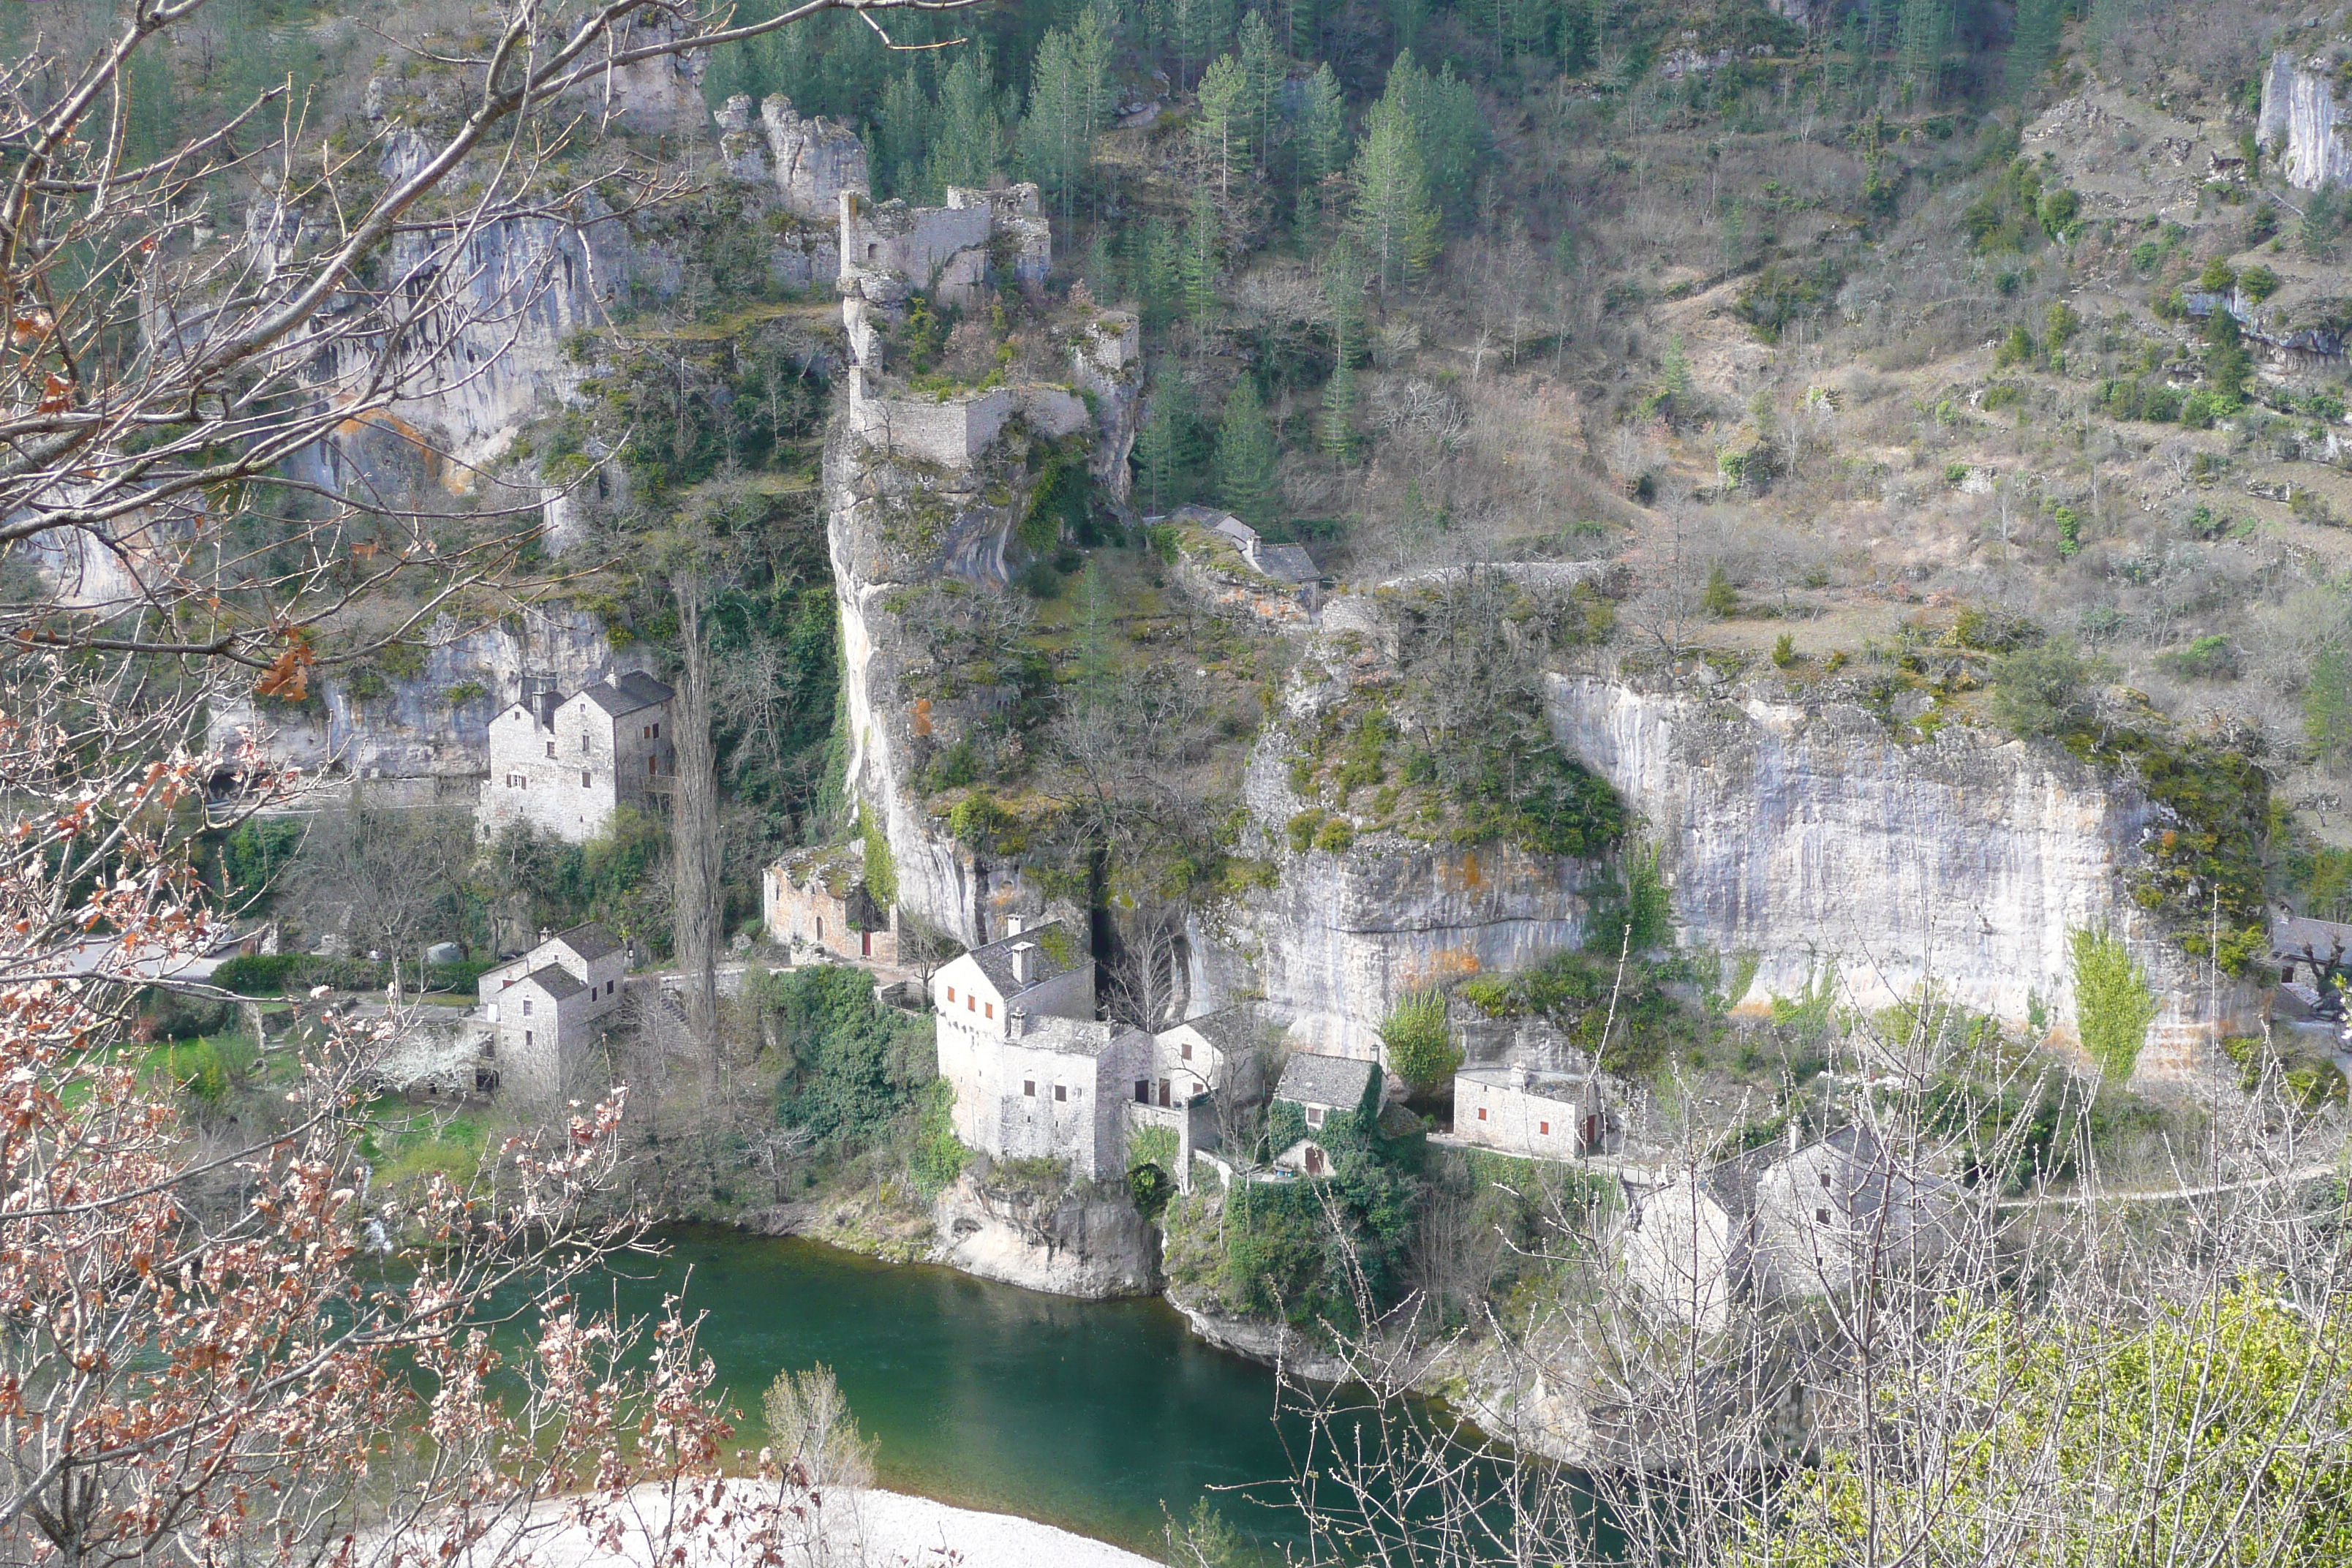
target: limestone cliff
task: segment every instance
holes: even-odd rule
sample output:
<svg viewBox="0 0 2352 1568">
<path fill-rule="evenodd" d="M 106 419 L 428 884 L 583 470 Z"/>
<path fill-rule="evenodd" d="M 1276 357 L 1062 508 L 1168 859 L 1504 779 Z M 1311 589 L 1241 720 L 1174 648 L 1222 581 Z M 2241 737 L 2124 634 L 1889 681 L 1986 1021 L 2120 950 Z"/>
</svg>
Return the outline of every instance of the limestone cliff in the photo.
<svg viewBox="0 0 2352 1568">
<path fill-rule="evenodd" d="M 599 621 L 583 609 L 534 609 L 507 620 L 468 626 L 445 616 L 424 633 L 421 666 L 411 671 L 333 671 L 320 678 L 316 705 L 298 706 L 238 695 L 216 694 L 208 705 L 209 746 L 226 754 L 237 751 L 241 738 L 249 734 L 272 763 L 314 773 L 338 768 L 355 778 L 461 780 L 488 770 L 487 729 L 499 711 L 533 688 L 575 690 L 613 668 L 642 668 L 641 658 L 616 658 Z"/>
<path fill-rule="evenodd" d="M 1050 1293 L 1091 1300 L 1150 1293 L 1157 1282 L 1156 1250 L 1150 1227 L 1125 1196 L 1105 1197 L 1078 1188 L 1045 1194 L 992 1184 L 983 1176 L 967 1174 L 943 1192 L 935 1203 L 936 1260 L 971 1274 Z"/>
<path fill-rule="evenodd" d="M 1551 681 L 1550 720 L 1562 741 L 1621 790 L 1658 847 L 1682 942 L 1756 960 L 1745 1005 L 1798 995 L 1833 968 L 1841 998 L 1871 1008 L 1912 997 L 1927 982 L 1964 1005 L 2022 1024 L 2039 995 L 2064 1034 L 2073 1020 L 2066 932 L 2075 926 L 2114 929 L 2147 969 L 2164 1006 L 2136 1076 L 2157 1080 L 2193 1076 L 2215 1029 L 2242 1026 L 2255 1012 L 2247 986 L 2205 974 L 2129 895 L 2141 842 L 2172 824 L 2139 790 L 2059 752 L 1958 727 L 1924 741 L 1901 741 L 1876 717 L 1853 702 L 1776 700 L 1751 690 L 1706 696 L 1592 675 L 1559 675 Z"/>
<path fill-rule="evenodd" d="M 2352 184 L 2352 145 L 2347 145 L 2340 132 L 2346 118 L 2327 61 L 2320 58 L 2299 62 L 2291 52 L 2283 50 L 2274 54 L 2263 80 L 2258 134 L 2262 145 L 2277 160 L 2290 184 L 2313 191 L 2328 183 Z"/>
</svg>

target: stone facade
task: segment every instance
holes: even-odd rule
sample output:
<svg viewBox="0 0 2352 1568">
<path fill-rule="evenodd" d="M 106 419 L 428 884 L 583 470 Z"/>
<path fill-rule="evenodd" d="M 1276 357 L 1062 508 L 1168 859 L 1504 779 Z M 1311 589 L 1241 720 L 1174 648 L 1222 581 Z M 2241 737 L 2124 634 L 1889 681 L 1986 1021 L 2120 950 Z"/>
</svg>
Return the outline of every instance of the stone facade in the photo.
<svg viewBox="0 0 2352 1568">
<path fill-rule="evenodd" d="M 1601 1150 L 1606 1123 L 1601 1087 L 1593 1076 L 1543 1071 L 1518 1066 L 1466 1068 L 1455 1073 L 1454 1135 L 1463 1142 L 1515 1156 L 1571 1160 Z"/>
<path fill-rule="evenodd" d="M 520 822 L 569 842 L 582 842 L 603 832 L 620 805 L 640 805 L 667 793 L 675 772 L 675 739 L 668 731 L 671 689 L 648 675 L 611 673 L 566 698 L 546 689 L 509 705 L 488 727 L 489 776 L 482 785 L 476 820 L 486 837 Z"/>
<path fill-rule="evenodd" d="M 872 896 L 866 879 L 862 842 L 846 846 L 804 851 L 770 865 L 762 873 L 762 916 L 769 940 L 782 944 L 814 946 L 834 953 L 891 967 L 899 961 L 899 933 L 897 906 L 883 906 Z"/>
<path fill-rule="evenodd" d="M 1066 929 L 1054 922 L 974 948 L 941 968 L 932 981 L 940 1073 L 953 1086 L 955 1131 L 966 1145 L 997 1159 L 1047 1158 L 1066 1161 L 1074 1172 L 1093 1178 L 1122 1170 L 1130 1102 L 1153 1067 L 1153 1039 L 1138 1029 L 1095 1020 L 1095 969 Z"/>
<path fill-rule="evenodd" d="M 1631 1281 L 1664 1311 L 1706 1331 L 1722 1330 L 1738 1304 L 1802 1299 L 1842 1291 L 1867 1268 L 1901 1263 L 1916 1272 L 1947 1251 L 1951 1183 L 1897 1166 L 1865 1127 L 1852 1124 L 1810 1144 L 1769 1144 L 1704 1169 L 1685 1171 L 1653 1191 L 1631 1196 L 1617 1234 L 1618 1254 Z"/>
<path fill-rule="evenodd" d="M 510 1100 L 539 1106 L 557 1105 L 584 1089 L 583 1073 L 597 1023 L 619 1006 L 625 994 L 628 950 L 602 925 L 591 923 L 542 940 L 525 954 L 483 974 L 478 981 L 479 1017 L 490 1031 L 485 1087 L 496 1088 Z"/>
</svg>

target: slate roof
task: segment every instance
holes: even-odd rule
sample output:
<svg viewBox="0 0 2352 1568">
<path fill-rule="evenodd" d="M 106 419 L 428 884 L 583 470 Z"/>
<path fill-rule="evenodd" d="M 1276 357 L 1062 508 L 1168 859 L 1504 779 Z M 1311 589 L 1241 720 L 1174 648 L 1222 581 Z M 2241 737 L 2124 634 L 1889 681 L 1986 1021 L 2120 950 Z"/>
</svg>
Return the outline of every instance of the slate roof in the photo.
<svg viewBox="0 0 2352 1568">
<path fill-rule="evenodd" d="M 1023 1047 L 1042 1049 L 1076 1056 L 1097 1058 L 1114 1047 L 1140 1034 L 1131 1026 L 1099 1021 L 1072 1019 L 1050 1016 L 1032 1019 L 1026 1031 L 1009 1042 Z"/>
<path fill-rule="evenodd" d="M 2272 926 L 2272 946 L 2275 959 L 2293 958 L 2306 962 L 2336 963 L 2352 954 L 2352 925 L 2282 913 Z"/>
<path fill-rule="evenodd" d="M 1377 1069 L 1376 1064 L 1366 1060 L 1299 1052 L 1289 1057 L 1275 1097 L 1297 1103 L 1353 1111 L 1361 1105 Z"/>
<path fill-rule="evenodd" d="M 1008 1002 L 1036 986 L 1090 963 L 1083 947 L 1060 921 L 1042 924 L 971 950 L 967 955 L 974 960 L 992 986 Z M 1024 984 L 1015 978 L 1012 949 L 1024 942 L 1035 946 L 1030 959 L 1030 979 Z M 1053 946 L 1060 946 L 1070 954 L 1070 963 L 1057 963 L 1053 955 Z M 1040 939 L 1046 932 L 1061 932 L 1061 942 L 1051 944 Z"/>
<path fill-rule="evenodd" d="M 1256 1040 L 1264 1027 L 1264 1018 L 1255 1005 L 1244 1003 L 1181 1021 L 1162 1033 L 1171 1032 L 1177 1028 L 1190 1028 L 1205 1039 L 1213 1048 L 1229 1055 L 1244 1048 Z"/>
<path fill-rule="evenodd" d="M 568 947 L 583 962 L 593 962 L 621 950 L 623 943 L 600 923 L 592 921 L 555 934 L 542 942 L 542 946 L 560 942 Z"/>
<path fill-rule="evenodd" d="M 1255 565 L 1267 575 L 1294 584 L 1310 583 L 1318 580 L 1323 575 L 1310 555 L 1303 547 L 1294 544 L 1262 543 L 1255 552 Z"/>
<path fill-rule="evenodd" d="M 674 694 L 673 689 L 662 682 L 642 672 L 630 672 L 618 678 L 596 682 L 585 687 L 577 695 L 585 698 L 611 717 L 618 717 L 670 700 Z"/>
<path fill-rule="evenodd" d="M 564 1001 L 587 990 L 585 984 L 558 964 L 548 964 L 531 972 L 523 978 L 526 982 L 536 984 L 556 1001 Z"/>
<path fill-rule="evenodd" d="M 1461 1068 L 1455 1078 L 1512 1089 L 1555 1101 L 1576 1102 L 1582 1099 L 1591 1079 L 1575 1074 L 1541 1070 L 1528 1070 L 1525 1083 L 1515 1081 L 1515 1068 L 1506 1065 Z"/>
</svg>

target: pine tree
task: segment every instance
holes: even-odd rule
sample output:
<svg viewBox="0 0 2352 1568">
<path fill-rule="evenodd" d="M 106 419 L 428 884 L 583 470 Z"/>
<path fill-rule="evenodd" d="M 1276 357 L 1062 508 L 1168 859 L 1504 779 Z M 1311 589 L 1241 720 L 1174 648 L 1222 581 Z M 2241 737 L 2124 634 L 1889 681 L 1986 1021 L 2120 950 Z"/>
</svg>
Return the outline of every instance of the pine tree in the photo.
<svg viewBox="0 0 2352 1568">
<path fill-rule="evenodd" d="M 1363 289 L 1364 276 L 1362 258 L 1351 241 L 1342 237 L 1334 247 L 1324 274 L 1324 288 L 1333 323 L 1335 368 L 1324 389 L 1321 416 L 1318 425 L 1318 445 L 1334 463 L 1346 463 L 1354 447 L 1353 417 L 1359 396 L 1356 368 L 1364 356 Z"/>
<path fill-rule="evenodd" d="M 1272 28 L 1263 12 L 1252 11 L 1244 17 L 1240 29 L 1237 54 L 1247 85 L 1247 100 L 1250 132 L 1260 168 L 1265 166 L 1275 128 L 1276 99 L 1284 78 L 1281 56 Z"/>
<path fill-rule="evenodd" d="M 919 80 L 913 63 L 887 88 L 873 132 L 872 164 L 882 195 L 913 199 L 919 193 L 934 111 L 932 101 Z"/>
<path fill-rule="evenodd" d="M 1181 93 L 1191 85 L 1194 68 L 1212 55 L 1212 0 L 1169 0 L 1168 34 L 1175 50 L 1176 73 L 1172 86 Z"/>
<path fill-rule="evenodd" d="M 1214 310 L 1221 244 L 1221 224 L 1213 193 L 1204 183 L 1194 188 L 1182 247 L 1181 268 L 1184 313 L 1194 321 L 1205 321 Z"/>
<path fill-rule="evenodd" d="M 1410 114 L 1393 94 L 1385 96 L 1370 108 L 1354 166 L 1355 227 L 1366 248 L 1368 265 L 1384 292 L 1392 281 L 1402 283 L 1418 276 L 1436 251 L 1438 217 L 1431 206 L 1420 142 Z"/>
<path fill-rule="evenodd" d="M 1244 374 L 1228 395 L 1217 438 L 1214 460 L 1221 500 L 1228 510 L 1255 526 L 1264 526 L 1270 519 L 1276 494 L 1276 468 L 1280 451 L 1252 379 Z"/>
<path fill-rule="evenodd" d="M 1099 15 L 1090 7 L 1073 33 L 1054 28 L 1043 39 L 1033 68 L 1029 111 L 1022 125 L 1023 159 L 1030 174 L 1046 193 L 1058 198 L 1066 219 L 1070 216 L 1075 196 L 1091 163 L 1093 144 L 1107 117 L 1108 50 Z"/>
<path fill-rule="evenodd" d="M 976 48 L 961 56 L 941 84 L 933 135 L 925 169 L 923 198 L 928 202 L 942 201 L 948 185 L 971 189 L 986 188 L 1000 166 L 1002 134 L 998 109 L 991 91 L 985 54 Z"/>
<path fill-rule="evenodd" d="M 1329 64 L 1325 61 L 1303 86 L 1297 119 L 1298 216 L 1302 229 L 1307 228 L 1312 216 L 1320 211 L 1324 180 L 1343 169 L 1346 148 L 1345 100 Z"/>
<path fill-rule="evenodd" d="M 1136 265 L 1138 292 L 1147 319 L 1157 326 L 1181 312 L 1184 300 L 1183 246 L 1166 220 L 1155 216 L 1147 220 L 1139 237 Z"/>
<path fill-rule="evenodd" d="M 1224 55 L 1209 67 L 1201 81 L 1192 135 L 1195 145 L 1211 163 L 1215 174 L 1219 202 L 1229 202 L 1232 167 L 1248 153 L 1249 79 L 1246 70 L 1232 55 Z"/>
<path fill-rule="evenodd" d="M 2206 325 L 2207 351 L 2203 368 L 2214 392 L 2233 408 L 2243 401 L 2247 379 L 2252 372 L 2251 359 L 2244 347 L 2239 323 L 2224 303 L 2217 301 Z"/>
<path fill-rule="evenodd" d="M 1137 437 L 1134 451 L 1138 483 L 1142 487 L 1149 510 L 1157 515 L 1181 501 L 1183 494 L 1182 478 L 1191 468 L 1192 431 L 1196 419 L 1194 400 L 1191 387 L 1180 379 L 1157 383 L 1148 398 L 1146 415 Z"/>
<path fill-rule="evenodd" d="M 1334 464 L 1345 464 L 1352 454 L 1355 441 L 1353 417 L 1359 396 L 1356 371 L 1343 357 L 1326 384 L 1322 398 L 1322 413 L 1317 426 L 1318 446 Z"/>
<path fill-rule="evenodd" d="M 2054 61 L 2060 39 L 2063 0 L 2018 0 L 2011 45 L 2005 63 L 2005 86 L 2011 96 L 2021 97 L 2049 70 Z"/>
<path fill-rule="evenodd" d="M 1948 0 L 1902 0 L 1897 45 L 1900 70 L 1905 82 L 1921 98 L 1932 100 L 1940 94 L 1943 63 L 1951 37 L 1951 16 Z"/>
</svg>

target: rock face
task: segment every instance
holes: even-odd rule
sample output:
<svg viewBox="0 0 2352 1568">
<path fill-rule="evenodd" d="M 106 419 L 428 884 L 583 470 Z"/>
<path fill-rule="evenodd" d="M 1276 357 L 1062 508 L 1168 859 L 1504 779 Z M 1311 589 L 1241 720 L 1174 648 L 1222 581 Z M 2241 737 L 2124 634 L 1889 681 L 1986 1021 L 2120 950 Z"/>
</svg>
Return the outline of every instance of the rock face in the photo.
<svg viewBox="0 0 2352 1568">
<path fill-rule="evenodd" d="M 248 733 L 270 763 L 317 772 L 338 765 L 354 777 L 467 779 L 488 769 L 488 729 L 497 713 L 535 682 L 569 693 L 617 665 L 601 624 L 585 610 L 531 611 L 514 621 L 466 628 L 446 616 L 425 632 L 425 666 L 412 676 L 380 675 L 361 696 L 356 677 L 334 672 L 320 680 L 324 703 L 316 709 L 217 696 L 208 710 L 209 747 L 230 754 Z"/>
<path fill-rule="evenodd" d="M 1007 889 L 927 815 L 913 785 L 949 719 L 905 689 L 919 637 L 904 617 L 908 595 L 932 582 L 957 577 L 986 592 L 1006 591 L 1010 532 L 1026 510 L 1034 479 L 1029 456 L 1040 439 L 1086 438 L 1089 472 L 1117 505 L 1128 498 L 1127 456 L 1135 438 L 1140 368 L 1136 320 L 1074 298 L 1036 328 L 1059 347 L 1070 372 L 1067 385 L 1024 384 L 939 397 L 894 392 L 885 376 L 882 327 L 902 315 L 913 292 L 980 289 L 1002 249 L 1011 268 L 995 281 L 1025 289 L 1043 279 L 1050 242 L 1032 184 L 1000 192 L 951 191 L 946 209 L 875 206 L 855 190 L 840 196 L 843 310 L 851 353 L 846 405 L 832 429 L 824 461 L 829 541 L 841 607 L 850 793 L 883 824 L 897 868 L 900 906 L 971 944 L 1003 934 L 992 900 Z"/>
<path fill-rule="evenodd" d="M 1050 1194 L 992 1185 L 982 1176 L 967 1173 L 940 1194 L 933 1208 L 939 1240 L 934 1260 L 977 1276 L 1049 1293 L 1087 1299 L 1149 1294 L 1156 1288 L 1156 1249 L 1150 1229 L 1130 1202 L 1093 1195 L 1083 1189 L 1068 1189 Z"/>
<path fill-rule="evenodd" d="M 2261 144 L 2276 157 L 2290 184 L 2313 191 L 2328 183 L 2352 184 L 2352 149 L 2338 133 L 2346 117 L 2324 58 L 2299 63 L 2288 50 L 2274 53 L 2263 83 L 2258 133 Z"/>
<path fill-rule="evenodd" d="M 2215 987 L 2129 897 L 2127 881 L 2142 836 L 2166 825 L 2147 797 L 2063 754 L 1962 730 L 1906 745 L 1865 710 L 1836 702 L 1805 706 L 1746 693 L 1718 700 L 1591 676 L 1554 676 L 1549 714 L 1556 735 L 1618 789 L 1654 837 L 1683 943 L 1756 961 L 1744 1005 L 1799 995 L 1833 973 L 1842 1003 L 1876 1008 L 1915 996 L 1925 984 L 1963 1005 L 2022 1023 L 2038 996 L 2066 1034 L 2074 1019 L 2067 931 L 2104 925 L 2124 938 L 2165 1004 L 2135 1077 L 2162 1081 L 2195 1076 L 2214 1034 L 2243 1026 L 2255 1011 L 2249 988 L 2224 981 Z"/>
<path fill-rule="evenodd" d="M 1530 854 L 1507 844 L 1457 847 L 1427 845 L 1387 835 L 1360 838 L 1344 852 L 1293 852 L 1281 843 L 1282 825 L 1306 805 L 1287 789 L 1287 752 L 1272 741 L 1261 743 L 1245 777 L 1244 796 L 1261 833 L 1262 852 L 1278 859 L 1279 881 L 1211 921 L 1196 921 L 1190 936 L 1192 1011 L 1206 1011 L 1244 995 L 1262 996 L 1271 1013 L 1289 1020 L 1289 1040 L 1302 1049 L 1368 1059 L 1378 1058 L 1380 1025 L 1396 1000 L 1414 990 L 1480 972 L 1517 970 L 1583 942 L 1590 906 L 1583 888 L 1595 868 L 1588 861 Z"/>
</svg>

